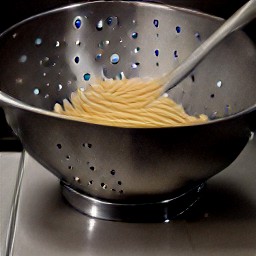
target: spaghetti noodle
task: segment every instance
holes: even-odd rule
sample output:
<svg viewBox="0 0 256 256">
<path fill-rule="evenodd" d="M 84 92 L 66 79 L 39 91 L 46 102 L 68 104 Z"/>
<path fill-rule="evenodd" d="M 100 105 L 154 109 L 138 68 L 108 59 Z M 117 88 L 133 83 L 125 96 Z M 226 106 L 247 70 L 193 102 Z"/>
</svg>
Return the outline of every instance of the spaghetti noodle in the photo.
<svg viewBox="0 0 256 256">
<path fill-rule="evenodd" d="M 63 101 L 63 105 L 56 103 L 54 107 L 54 111 L 60 114 L 76 117 L 90 123 L 122 127 L 164 127 L 177 126 L 202 123 L 207 121 L 208 117 L 202 114 L 198 117 L 188 115 L 184 110 L 182 106 L 176 103 L 165 95 L 161 96 L 161 91 L 162 85 L 160 80 L 136 78 L 126 79 L 119 80 L 108 79 L 103 81 L 100 79 L 83 91 L 79 89 L 71 94 L 70 101 L 66 99 Z"/>
</svg>

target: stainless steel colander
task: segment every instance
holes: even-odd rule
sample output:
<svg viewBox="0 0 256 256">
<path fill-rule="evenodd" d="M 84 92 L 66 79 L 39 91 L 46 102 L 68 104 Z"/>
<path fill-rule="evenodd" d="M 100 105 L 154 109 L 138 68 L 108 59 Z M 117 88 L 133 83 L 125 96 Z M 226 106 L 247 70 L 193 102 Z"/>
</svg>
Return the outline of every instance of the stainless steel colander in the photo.
<svg viewBox="0 0 256 256">
<path fill-rule="evenodd" d="M 161 205 L 160 210 L 166 219 L 183 211 L 196 200 L 201 184 L 231 164 L 241 152 L 255 128 L 256 110 L 256 49 L 254 43 L 241 31 L 234 32 L 212 51 L 181 84 L 170 91 L 169 96 L 184 106 L 185 110 L 195 114 L 206 113 L 210 119 L 208 124 L 181 127 L 159 128 L 122 128 L 90 124 L 59 115 L 52 112 L 54 104 L 68 98 L 73 90 L 86 88 L 94 78 L 151 77 L 158 77 L 174 68 L 215 31 L 223 23 L 222 19 L 191 10 L 153 3 L 98 1 L 78 4 L 50 11 L 30 18 L 12 27 L 3 33 L 0 38 L 0 91 L 0 99 L 3 105 L 8 123 L 21 140 L 26 151 L 61 180 L 63 195 L 75 208 L 91 216 L 110 219 L 126 219 L 146 218 L 143 209 L 153 211 L 148 216 Z M 165 209 L 162 205 L 176 202 Z M 132 211 L 137 207 L 143 214 Z M 183 200 L 185 204 L 177 203 L 177 199 Z M 193 197 L 189 198 L 190 193 L 194 193 Z M 172 215 L 168 214 L 174 208 Z"/>
</svg>

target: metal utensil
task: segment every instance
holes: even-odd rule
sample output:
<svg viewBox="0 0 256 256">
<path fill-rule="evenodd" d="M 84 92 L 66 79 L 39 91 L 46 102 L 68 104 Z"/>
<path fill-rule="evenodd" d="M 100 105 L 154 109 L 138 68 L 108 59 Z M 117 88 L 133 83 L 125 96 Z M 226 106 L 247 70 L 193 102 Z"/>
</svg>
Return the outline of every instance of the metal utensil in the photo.
<svg viewBox="0 0 256 256">
<path fill-rule="evenodd" d="M 179 65 L 224 22 L 222 19 L 192 10 L 159 4 L 123 1 L 97 1 L 68 6 L 37 15 L 15 25 L 0 35 L 0 99 L 6 115 L 7 122 L 21 140 L 26 151 L 51 172 L 61 181 L 64 198 L 80 211 L 95 217 L 119 220 L 150 220 L 171 218 L 184 211 L 197 200 L 203 183 L 233 162 L 247 143 L 253 129 L 255 129 L 256 101 L 255 81 L 256 51 L 254 44 L 243 31 L 236 31 L 214 48 L 186 79 L 170 91 L 169 96 L 183 105 L 186 110 L 193 114 L 206 113 L 210 118 L 208 124 L 180 127 L 145 129 L 115 127 L 90 124 L 59 115 L 52 112 L 54 104 L 70 96 L 73 91 L 86 88 L 94 77 L 110 78 L 135 77 L 158 77 Z"/>
<path fill-rule="evenodd" d="M 176 68 L 168 74 L 162 78 L 165 84 L 163 88 L 163 92 L 167 92 L 169 90 L 174 87 L 192 71 L 212 49 L 226 37 L 236 30 L 241 28 L 244 26 L 256 17 L 256 0 L 250 0 L 240 8 L 226 21 L 204 42 L 185 60 Z"/>
</svg>

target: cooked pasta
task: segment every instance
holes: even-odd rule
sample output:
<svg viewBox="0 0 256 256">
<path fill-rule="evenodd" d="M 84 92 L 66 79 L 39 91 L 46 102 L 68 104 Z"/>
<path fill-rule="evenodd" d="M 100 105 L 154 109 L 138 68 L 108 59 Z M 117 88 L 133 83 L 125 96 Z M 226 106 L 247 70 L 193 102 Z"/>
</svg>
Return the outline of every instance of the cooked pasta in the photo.
<svg viewBox="0 0 256 256">
<path fill-rule="evenodd" d="M 54 107 L 54 111 L 60 114 L 76 117 L 90 123 L 122 127 L 164 127 L 177 126 L 202 123 L 207 121 L 208 117 L 202 114 L 198 117 L 187 115 L 182 106 L 176 103 L 165 95 L 161 96 L 161 90 L 162 86 L 161 81 L 150 79 L 135 78 L 127 79 L 125 78 L 121 80 L 108 79 L 103 81 L 101 80 L 96 81 L 84 91 L 79 89 L 72 93 L 69 100 L 65 99 L 63 105 L 56 103 Z"/>
</svg>

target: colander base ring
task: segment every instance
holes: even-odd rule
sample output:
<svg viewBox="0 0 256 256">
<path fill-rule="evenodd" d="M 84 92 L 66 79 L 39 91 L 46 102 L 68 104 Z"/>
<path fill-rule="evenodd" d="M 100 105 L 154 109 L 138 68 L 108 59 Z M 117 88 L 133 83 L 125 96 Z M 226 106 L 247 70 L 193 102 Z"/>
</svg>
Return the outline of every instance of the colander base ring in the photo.
<svg viewBox="0 0 256 256">
<path fill-rule="evenodd" d="M 205 187 L 205 182 L 191 189 L 187 192 L 173 198 L 169 198 L 162 201 L 147 203 L 129 203 L 109 202 L 104 200 L 100 200 L 80 193 L 75 190 L 68 185 L 61 181 L 60 183 L 61 187 L 61 192 L 65 200 L 76 210 L 81 213 L 94 218 L 112 221 L 133 222 L 166 222 L 175 218 L 186 212 L 197 202 L 198 202 Z"/>
</svg>

